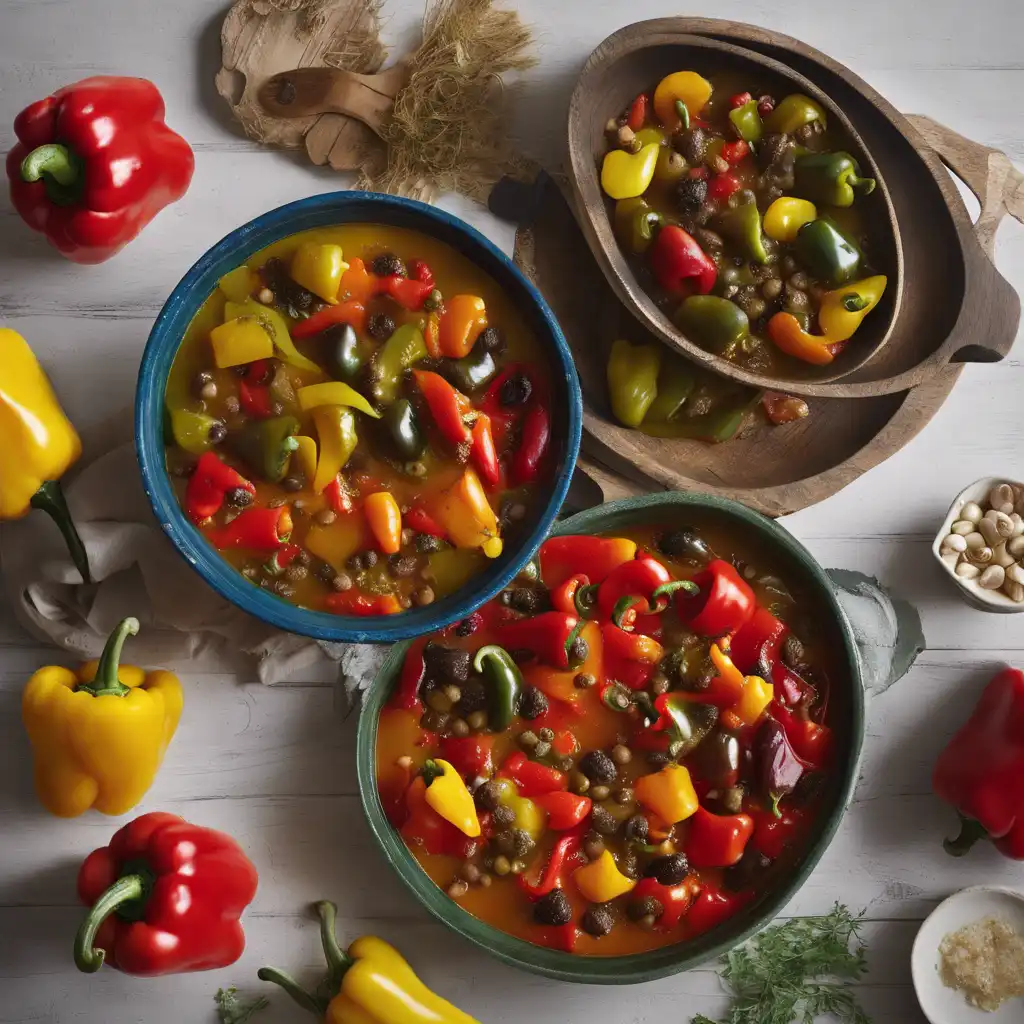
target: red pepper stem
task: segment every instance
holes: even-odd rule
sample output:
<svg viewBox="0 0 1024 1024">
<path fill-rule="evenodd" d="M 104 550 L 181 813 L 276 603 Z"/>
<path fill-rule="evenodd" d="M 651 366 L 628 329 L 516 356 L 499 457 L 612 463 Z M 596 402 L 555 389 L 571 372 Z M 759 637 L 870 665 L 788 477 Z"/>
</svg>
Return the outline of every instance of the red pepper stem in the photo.
<svg viewBox="0 0 1024 1024">
<path fill-rule="evenodd" d="M 105 957 L 105 951 L 94 947 L 96 934 L 106 918 L 126 904 L 140 901 L 146 895 L 147 883 L 141 874 L 130 874 L 118 878 L 94 903 L 79 928 L 74 941 L 74 961 L 79 970 L 85 973 L 95 973 L 102 967 Z"/>
<path fill-rule="evenodd" d="M 61 532 L 76 567 L 79 571 L 85 584 L 92 583 L 86 550 L 72 519 L 59 481 L 45 481 L 31 500 L 31 506 L 44 512 L 51 517 Z"/>
<path fill-rule="evenodd" d="M 96 697 L 107 695 L 124 696 L 130 692 L 130 688 L 121 683 L 118 678 L 119 665 L 122 651 L 125 641 L 129 635 L 136 635 L 139 631 L 140 625 L 139 620 L 133 617 L 126 617 L 116 626 L 108 638 L 98 663 L 94 679 L 91 683 L 79 685 L 74 689 L 87 692 Z"/>
<path fill-rule="evenodd" d="M 952 856 L 960 857 L 965 855 L 977 841 L 988 837 L 987 831 L 979 821 L 960 815 L 961 830 L 956 838 L 944 840 L 943 845 L 946 852 Z"/>
<path fill-rule="evenodd" d="M 21 179 L 27 182 L 43 181 L 49 200 L 58 205 L 71 205 L 80 197 L 83 185 L 82 162 L 67 146 L 52 143 L 40 146 L 28 153 L 22 162 L 20 169 Z"/>
</svg>

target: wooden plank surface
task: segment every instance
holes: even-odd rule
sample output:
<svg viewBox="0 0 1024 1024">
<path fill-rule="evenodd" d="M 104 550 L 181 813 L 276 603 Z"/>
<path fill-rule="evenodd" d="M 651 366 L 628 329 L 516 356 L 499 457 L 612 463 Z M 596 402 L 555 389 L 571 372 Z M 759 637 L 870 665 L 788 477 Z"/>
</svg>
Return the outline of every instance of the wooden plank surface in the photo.
<svg viewBox="0 0 1024 1024">
<path fill-rule="evenodd" d="M 107 838 L 117 823 L 96 815 L 66 823 L 47 817 L 33 801 L 27 745 L 17 717 L 21 686 L 37 664 L 62 658 L 26 636 L 0 608 L 0 1024 L 30 1021 L 93 1024 L 213 1024 L 211 995 L 220 984 L 257 988 L 255 969 L 271 962 L 314 976 L 319 966 L 315 927 L 303 915 L 304 902 L 326 896 L 340 903 L 342 935 L 375 931 L 400 943 L 427 980 L 487 1024 L 575 1022 L 645 1024 L 720 1012 L 725 1005 L 715 973 L 707 968 L 639 988 L 600 990 L 559 985 L 512 971 L 469 947 L 426 916 L 378 856 L 361 815 L 353 771 L 354 721 L 343 721 L 336 687 L 322 682 L 267 688 L 218 667 L 181 667 L 186 691 L 185 717 L 159 779 L 141 809 L 167 809 L 236 834 L 261 868 L 261 888 L 248 919 L 249 945 L 242 962 L 225 971 L 141 983 L 109 971 L 85 978 L 71 964 L 75 861 Z M 970 480 L 992 473 L 1024 478 L 1019 421 L 1024 369 L 1019 347 L 1002 365 L 968 367 L 949 402 L 911 445 L 833 498 L 785 521 L 822 563 L 870 571 L 921 609 L 929 650 L 905 679 L 871 703 L 861 784 L 837 839 L 786 914 L 824 912 L 836 898 L 867 911 L 871 970 L 860 996 L 877 1023 L 921 1022 L 909 981 L 908 954 L 918 922 L 945 894 L 978 881 L 1019 883 L 1019 870 L 985 849 L 960 862 L 946 858 L 939 845 L 953 818 L 929 793 L 930 765 L 997 662 L 1024 662 L 1024 617 L 989 616 L 966 607 L 930 560 L 929 540 L 953 495 Z M 197 178 L 185 200 L 165 212 L 119 259 L 98 268 L 78 268 L 52 258 L 43 241 L 20 227 L 5 195 L 0 195 L 0 321 L 26 334 L 40 353 L 76 422 L 85 427 L 130 406 L 138 360 L 152 320 L 176 280 L 207 247 L 237 225 L 271 207 L 342 183 L 290 155 L 264 151 L 234 133 L 212 88 L 222 7 L 207 0 L 104 0 L 102 17 L 88 0 L 0 0 L 0 151 L 10 147 L 13 114 L 60 85 L 94 73 L 142 74 L 155 79 L 167 100 L 169 120 L 197 149 Z M 909 0 L 866 0 L 839 18 L 813 0 L 778 5 L 756 0 L 720 0 L 715 15 L 755 22 L 798 36 L 848 64 L 905 111 L 926 113 L 1024 163 L 1022 10 L 1017 0 L 986 0 L 970 7 L 948 0 L 922 6 Z M 550 163 L 560 155 L 564 107 L 578 69 L 594 45 L 627 20 L 678 13 L 670 0 L 565 0 L 558 4 L 524 0 L 516 6 L 536 28 L 539 65 L 518 97 L 514 128 L 528 151 Z M 997 239 L 998 266 L 1019 289 L 1024 288 L 1024 228 L 1006 223 Z M 385 33 L 400 50 L 414 39 L 419 2 L 390 0 Z M 444 203 L 511 249 L 511 230 L 455 198 Z M 304 1016 L 281 997 L 266 1019 L 287 1024 Z"/>
</svg>

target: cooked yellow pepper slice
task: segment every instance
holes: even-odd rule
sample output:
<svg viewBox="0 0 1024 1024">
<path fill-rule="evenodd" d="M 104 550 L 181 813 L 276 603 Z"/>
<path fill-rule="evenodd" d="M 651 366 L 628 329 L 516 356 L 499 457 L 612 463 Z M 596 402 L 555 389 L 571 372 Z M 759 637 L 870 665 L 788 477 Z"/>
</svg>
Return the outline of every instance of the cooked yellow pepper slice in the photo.
<svg viewBox="0 0 1024 1024">
<path fill-rule="evenodd" d="M 378 420 L 381 416 L 370 404 L 365 397 L 343 382 L 331 381 L 300 388 L 297 393 L 301 409 L 306 412 L 325 405 L 348 406 Z"/>
<path fill-rule="evenodd" d="M 209 333 L 215 365 L 220 368 L 224 368 L 247 364 L 256 360 L 270 358 L 273 354 L 273 342 L 271 336 L 261 323 L 251 316 L 239 316 L 216 327 Z"/>
<path fill-rule="evenodd" d="M 218 288 L 230 302 L 242 303 L 248 300 L 257 287 L 259 277 L 248 267 L 244 265 L 229 272 L 218 281 Z"/>
<path fill-rule="evenodd" d="M 794 242 L 800 228 L 817 218 L 817 210 L 814 204 L 807 200 L 786 196 L 782 196 L 774 201 L 768 208 L 763 217 L 763 229 L 765 234 L 775 240 L 787 243 Z"/>
<path fill-rule="evenodd" d="M 773 699 L 774 687 L 759 676 L 747 676 L 744 681 L 742 695 L 739 701 L 731 710 L 747 725 L 752 725 L 756 723 Z"/>
<path fill-rule="evenodd" d="M 498 522 L 479 477 L 472 468 L 467 468 L 460 479 L 445 492 L 437 509 L 437 517 L 452 543 L 459 548 L 481 548 L 487 557 L 496 558 L 502 553 L 503 543 L 499 535 Z"/>
<path fill-rule="evenodd" d="M 311 242 L 306 242 L 300 245 L 292 259 L 291 276 L 299 285 L 331 304 L 336 304 L 341 279 L 349 265 L 344 261 L 342 247 L 336 244 L 326 244 Z"/>
<path fill-rule="evenodd" d="M 691 71 L 683 71 L 671 74 L 662 79 L 656 87 L 653 99 L 654 111 L 660 123 L 671 131 L 677 130 L 681 123 L 674 104 L 680 100 L 686 107 L 691 118 L 696 117 L 709 101 L 712 93 L 712 84 L 700 75 Z"/>
<path fill-rule="evenodd" d="M 656 143 L 649 143 L 634 154 L 620 149 L 611 150 L 604 157 L 601 173 L 601 186 L 606 194 L 616 200 L 631 198 L 642 195 L 652 181 L 661 147 Z"/>
<path fill-rule="evenodd" d="M 689 772 L 685 766 L 670 763 L 658 772 L 641 777 L 634 785 L 634 792 L 639 803 L 656 814 L 667 823 L 673 824 L 691 817 L 698 810 L 699 802 Z"/>
<path fill-rule="evenodd" d="M 473 798 L 460 775 L 448 761 L 438 758 L 426 760 L 424 767 L 424 779 L 426 783 L 425 801 L 436 812 L 470 838 L 478 837 L 482 832 Z"/>
<path fill-rule="evenodd" d="M 316 441 L 311 437 L 304 435 L 300 435 L 293 438 L 295 445 L 294 457 L 307 482 L 311 483 L 315 479 L 317 460 L 317 448 Z"/>
<path fill-rule="evenodd" d="M 333 481 L 347 462 L 358 442 L 354 415 L 348 407 L 337 404 L 317 406 L 311 415 L 319 435 L 319 458 L 313 483 L 313 490 L 319 494 Z"/>
<path fill-rule="evenodd" d="M 828 342 L 832 343 L 849 339 L 856 331 L 865 317 L 873 310 L 883 296 L 888 280 L 885 275 L 875 275 L 849 284 L 826 293 L 822 298 L 818 315 L 819 325 Z"/>
<path fill-rule="evenodd" d="M 620 873 L 611 851 L 605 850 L 597 859 L 573 872 L 573 879 L 582 894 L 589 900 L 596 903 L 609 901 L 632 890 L 638 882 Z"/>
</svg>

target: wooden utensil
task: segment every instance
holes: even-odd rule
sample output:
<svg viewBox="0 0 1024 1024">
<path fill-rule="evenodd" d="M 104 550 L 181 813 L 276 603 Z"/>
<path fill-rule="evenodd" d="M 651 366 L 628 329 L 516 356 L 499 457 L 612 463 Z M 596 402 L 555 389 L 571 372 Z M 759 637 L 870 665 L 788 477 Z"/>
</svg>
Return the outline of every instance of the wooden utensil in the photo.
<svg viewBox="0 0 1024 1024">
<path fill-rule="evenodd" d="M 392 109 L 395 97 L 408 82 L 409 72 L 405 64 L 399 64 L 383 72 L 372 75 L 364 75 L 329 67 L 303 67 L 275 74 L 260 86 L 257 93 L 258 101 L 272 116 L 287 119 L 305 118 L 326 113 L 340 114 L 360 120 L 383 138 L 383 125 Z"/>
<path fill-rule="evenodd" d="M 1010 351 L 1020 318 L 1020 301 L 1012 287 L 995 269 L 986 250 L 999 218 L 1007 213 L 1020 218 L 1024 213 L 1020 182 L 1006 158 L 939 127 L 934 137 L 939 156 L 911 123 L 874 90 L 842 65 L 792 37 L 741 23 L 699 18 L 666 18 L 633 25 L 610 37 L 594 54 L 614 45 L 617 51 L 641 54 L 637 88 L 649 88 L 654 74 L 642 62 L 656 53 L 671 60 L 673 40 L 681 37 L 686 46 L 694 35 L 739 46 L 781 63 L 809 79 L 849 116 L 866 150 L 872 154 L 889 191 L 898 223 L 908 226 L 902 242 L 906 290 L 888 344 L 864 365 L 836 382 L 788 381 L 784 389 L 822 397 L 868 397 L 903 391 L 962 361 L 996 361 Z M 969 187 L 988 196 L 988 213 L 979 224 L 980 242 L 954 185 L 942 165 L 943 158 L 970 177 Z M 656 326 L 627 294 L 628 308 L 654 330 Z M 743 378 L 720 360 L 712 368 L 736 379 Z M 963 158 L 964 146 L 976 155 L 969 160 Z M 653 38 L 664 40 L 651 49 Z"/>
</svg>

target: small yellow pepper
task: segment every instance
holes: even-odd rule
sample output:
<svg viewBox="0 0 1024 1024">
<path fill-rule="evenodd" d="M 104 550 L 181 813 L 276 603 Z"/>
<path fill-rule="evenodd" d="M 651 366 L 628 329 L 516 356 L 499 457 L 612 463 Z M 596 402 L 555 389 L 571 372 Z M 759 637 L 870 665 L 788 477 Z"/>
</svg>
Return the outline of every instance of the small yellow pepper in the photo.
<svg viewBox="0 0 1024 1024">
<path fill-rule="evenodd" d="M 423 776 L 426 783 L 426 802 L 436 812 L 470 838 L 475 838 L 480 835 L 481 829 L 473 798 L 460 775 L 448 761 L 438 758 L 426 760 L 423 769 Z"/>
<path fill-rule="evenodd" d="M 763 130 L 770 133 L 783 133 L 792 134 L 804 125 L 814 121 L 820 121 L 823 128 L 827 127 L 827 118 L 824 110 L 817 102 L 806 96 L 798 93 L 785 96 L 763 122 Z"/>
<path fill-rule="evenodd" d="M 458 294 L 445 301 L 445 309 L 440 319 L 438 340 L 440 349 L 443 355 L 453 358 L 462 358 L 470 352 L 478 338 L 488 325 L 486 307 L 483 299 L 478 296 L 463 294 Z"/>
<path fill-rule="evenodd" d="M 326 1024 L 478 1024 L 480 1023 L 428 989 L 394 947 L 376 936 L 364 936 L 356 940 L 343 952 L 335 935 L 337 907 L 329 901 L 320 901 L 313 906 L 320 919 L 321 940 L 328 967 L 328 981 L 314 994 L 307 992 L 287 973 L 276 968 L 259 969 L 258 978 L 282 987 L 294 1001 Z"/>
<path fill-rule="evenodd" d="M 670 824 L 685 820 L 694 814 L 698 808 L 699 802 L 689 772 L 683 765 L 669 764 L 658 772 L 640 777 L 634 785 L 634 791 L 637 799 L 642 805 L 656 814 L 664 821 Z"/>
<path fill-rule="evenodd" d="M 519 796 L 517 787 L 512 779 L 499 779 L 492 780 L 499 793 L 498 800 L 499 805 L 507 807 L 515 814 L 514 826 L 526 832 L 536 841 L 544 831 L 546 820 L 545 812 L 529 798 Z"/>
<path fill-rule="evenodd" d="M 648 126 L 634 133 L 634 138 L 642 147 L 653 143 L 663 147 L 667 146 L 668 140 L 668 136 L 662 129 Z"/>
<path fill-rule="evenodd" d="M 358 442 L 354 415 L 348 407 L 336 405 L 324 405 L 313 410 L 312 417 L 319 436 L 319 457 L 313 481 L 313 490 L 319 494 L 331 483 L 347 462 Z"/>
<path fill-rule="evenodd" d="M 687 163 L 683 156 L 670 147 L 662 147 L 655 166 L 654 179 L 663 184 L 669 185 L 677 183 L 688 169 Z"/>
<path fill-rule="evenodd" d="M 712 84 L 700 75 L 691 71 L 683 71 L 670 74 L 661 80 L 655 90 L 653 100 L 654 111 L 660 123 L 668 130 L 675 131 L 680 127 L 681 122 L 676 110 L 676 102 L 681 101 L 686 107 L 691 119 L 699 115 L 710 99 L 712 92 Z"/>
<path fill-rule="evenodd" d="M 747 725 L 754 725 L 759 719 L 773 699 L 774 690 L 773 685 L 758 676 L 747 676 L 744 681 L 741 698 L 737 704 L 733 706 L 732 711 Z"/>
<path fill-rule="evenodd" d="M 300 285 L 329 304 L 336 304 L 339 289 L 342 277 L 350 266 L 344 261 L 342 247 L 336 244 L 323 244 L 312 242 L 305 242 L 300 245 L 293 257 L 291 267 L 291 277 Z"/>
<path fill-rule="evenodd" d="M 604 157 L 601 172 L 601 186 L 605 193 L 613 199 L 618 200 L 636 197 L 643 194 L 653 179 L 661 146 L 655 142 L 644 146 L 635 154 L 619 149 L 610 150 Z"/>
<path fill-rule="evenodd" d="M 503 547 L 496 516 L 491 506 L 479 477 L 472 468 L 467 468 L 459 480 L 445 491 L 436 509 L 436 516 L 451 542 L 458 548 L 480 548 L 488 558 L 496 558 L 501 554 Z"/>
<path fill-rule="evenodd" d="M 391 492 L 381 491 L 368 495 L 364 502 L 364 513 L 371 531 L 381 551 L 386 555 L 396 554 L 401 548 L 402 519 L 400 507 Z"/>
<path fill-rule="evenodd" d="M 297 394 L 302 411 L 309 411 L 321 406 L 330 405 L 351 407 L 375 419 L 380 419 L 380 414 L 370 404 L 365 397 L 347 384 L 339 381 L 330 381 L 300 388 Z"/>
<path fill-rule="evenodd" d="M 26 341 L 13 330 L 0 328 L 0 505 L 0 520 L 22 518 L 33 508 L 46 511 L 60 530 L 84 582 L 90 582 L 87 554 L 69 513 L 58 479 L 81 455 L 80 439 L 58 403 L 50 383 Z"/>
<path fill-rule="evenodd" d="M 218 288 L 230 302 L 242 303 L 250 299 L 258 284 L 258 277 L 248 266 L 242 265 L 229 272 L 218 281 Z"/>
<path fill-rule="evenodd" d="M 624 425 L 634 429 L 640 426 L 658 392 L 657 382 L 661 364 L 661 347 L 654 344 L 634 345 L 623 339 L 618 339 L 613 342 L 607 366 L 607 378 L 611 409 L 616 419 Z"/>
<path fill-rule="evenodd" d="M 822 297 L 818 315 L 819 325 L 829 343 L 847 340 L 856 332 L 864 318 L 875 308 L 883 296 L 888 280 L 884 275 L 876 275 L 849 284 L 828 292 Z"/>
<path fill-rule="evenodd" d="M 246 364 L 257 360 L 270 358 L 273 354 L 273 342 L 271 336 L 260 322 L 253 317 L 247 315 L 232 319 L 214 328 L 209 335 L 215 364 L 219 369 Z"/>
<path fill-rule="evenodd" d="M 628 877 L 620 872 L 610 851 L 604 850 L 600 857 L 573 872 L 573 879 L 581 893 L 589 900 L 596 903 L 609 901 L 632 890 L 637 884 L 635 880 Z"/>
<path fill-rule="evenodd" d="M 317 461 L 317 447 L 316 442 L 312 437 L 304 435 L 294 436 L 295 448 L 294 455 L 296 463 L 301 470 L 307 483 L 311 484 L 315 480 Z"/>
<path fill-rule="evenodd" d="M 768 208 L 763 217 L 763 232 L 774 240 L 786 243 L 794 243 L 800 228 L 817 218 L 817 210 L 814 204 L 807 200 L 786 196 L 782 196 L 774 201 Z"/>
<path fill-rule="evenodd" d="M 34 754 L 35 785 L 40 801 L 54 816 L 75 817 L 92 807 L 107 815 L 123 815 L 139 802 L 151 786 L 176 729 L 184 701 L 178 678 L 166 671 L 145 672 L 136 666 L 118 665 L 125 638 L 138 632 L 138 619 L 126 618 L 112 631 L 100 659 L 83 664 L 78 672 L 55 666 L 42 668 L 31 677 L 22 695 L 22 716 Z"/>
</svg>

